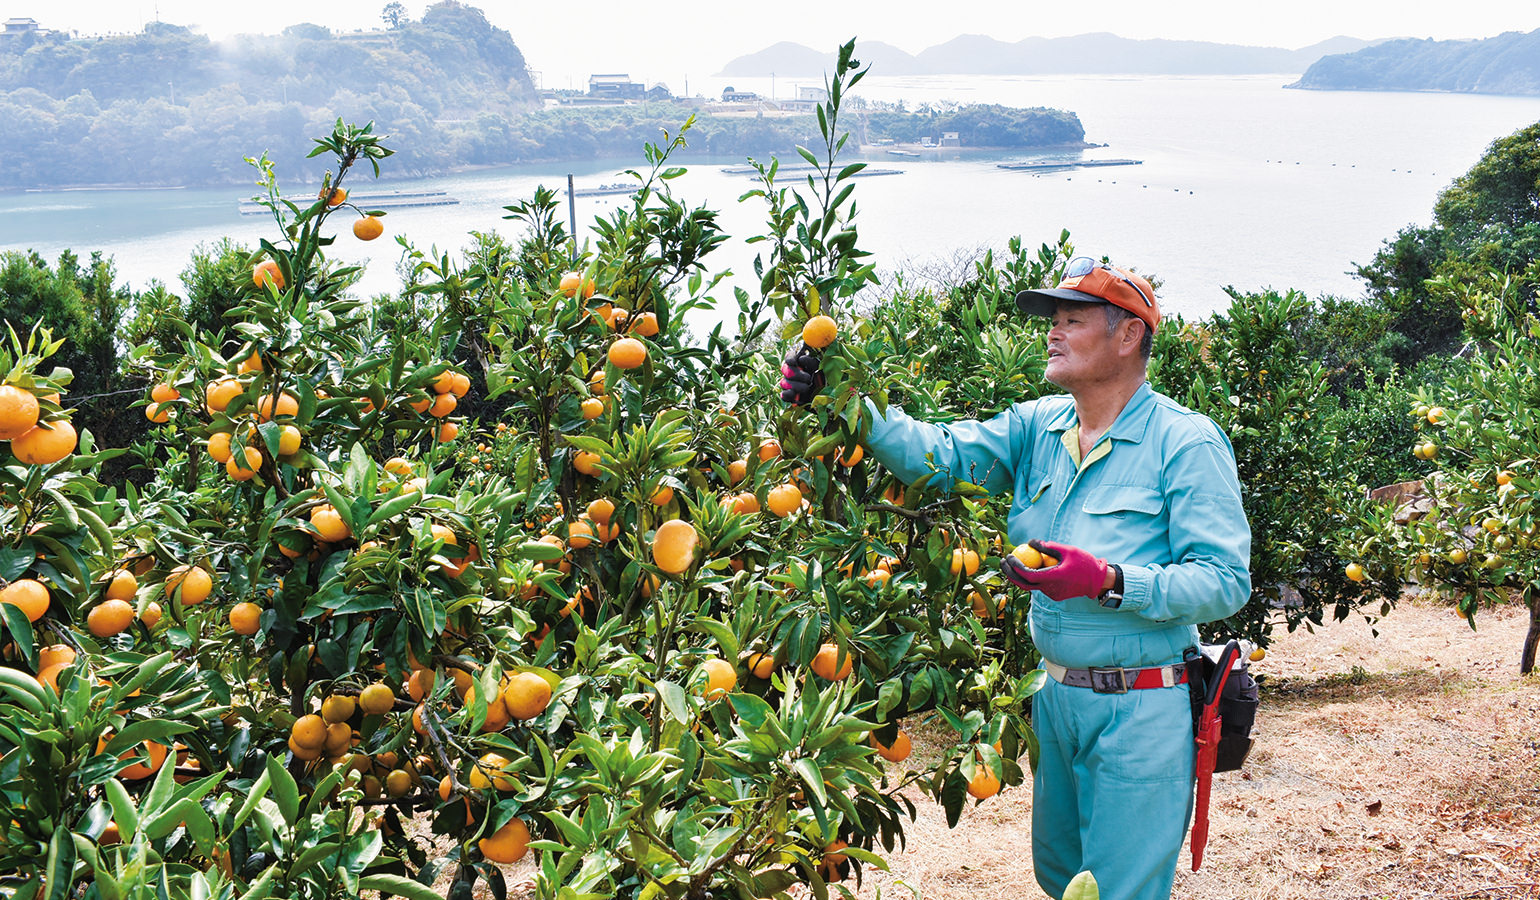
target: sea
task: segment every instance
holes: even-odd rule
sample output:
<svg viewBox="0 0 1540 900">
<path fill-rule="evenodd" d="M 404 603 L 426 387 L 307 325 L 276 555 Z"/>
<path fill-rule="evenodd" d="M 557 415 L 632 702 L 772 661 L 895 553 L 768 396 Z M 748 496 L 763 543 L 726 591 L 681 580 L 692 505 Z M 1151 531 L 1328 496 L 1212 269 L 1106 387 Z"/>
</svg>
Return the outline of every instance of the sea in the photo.
<svg viewBox="0 0 1540 900">
<path fill-rule="evenodd" d="M 1001 252 L 1012 235 L 1034 248 L 1068 230 L 1077 249 L 1155 277 L 1164 309 L 1193 319 L 1228 305 L 1227 285 L 1243 291 L 1296 289 L 1310 296 L 1361 296 L 1362 284 L 1351 272 L 1403 226 L 1430 223 L 1433 201 L 1499 137 L 1540 120 L 1540 98 L 1433 93 L 1329 92 L 1284 89 L 1296 75 L 1233 76 L 867 77 L 854 92 L 870 101 L 902 102 L 911 109 L 927 104 L 984 103 L 1069 109 L 1080 115 L 1088 141 L 1107 145 L 1084 152 L 1084 158 L 1137 159 L 1140 164 L 1045 173 L 1001 169 L 998 163 L 1044 161 L 1055 154 L 970 151 L 927 153 L 915 159 L 872 147 L 864 158 L 897 174 L 859 179 L 855 192 L 860 246 L 872 253 L 884 283 L 868 292 L 890 291 L 899 281 L 958 279 L 987 248 Z M 88 190 L 0 193 L 0 250 L 34 250 L 50 260 L 66 249 L 111 255 L 121 281 L 138 291 L 158 280 L 176 292 L 193 250 L 227 235 L 250 245 L 277 234 L 270 218 L 239 216 L 236 204 L 256 189 L 235 187 L 170 190 Z M 357 290 L 369 296 L 398 290 L 403 252 L 397 236 L 434 255 L 465 249 L 474 230 L 520 235 L 503 208 L 531 196 L 538 185 L 591 187 L 623 180 L 622 171 L 643 165 L 640 148 L 636 158 L 486 169 L 423 179 L 391 179 L 388 158 L 378 185 L 355 179 L 353 190 L 441 190 L 461 201 L 457 205 L 394 210 L 385 219 L 387 236 L 367 245 L 353 238 L 342 215 L 333 256 L 368 268 Z M 708 258 L 709 269 L 733 273 L 724 284 L 756 290 L 751 264 L 762 247 L 743 240 L 764 229 L 764 201 L 739 198 L 756 185 L 750 177 L 728 171 L 746 160 L 695 157 L 672 187 L 682 201 L 715 209 L 730 240 Z M 613 213 L 623 196 L 577 197 L 579 230 Z M 733 87 L 784 98 L 816 80 L 738 79 Z M 726 79 L 694 83 L 705 96 L 719 95 Z M 734 306 L 725 287 L 717 292 L 730 321 Z M 806 185 L 799 175 L 782 175 L 781 185 Z M 313 197 L 314 186 L 295 186 L 296 196 Z"/>
</svg>

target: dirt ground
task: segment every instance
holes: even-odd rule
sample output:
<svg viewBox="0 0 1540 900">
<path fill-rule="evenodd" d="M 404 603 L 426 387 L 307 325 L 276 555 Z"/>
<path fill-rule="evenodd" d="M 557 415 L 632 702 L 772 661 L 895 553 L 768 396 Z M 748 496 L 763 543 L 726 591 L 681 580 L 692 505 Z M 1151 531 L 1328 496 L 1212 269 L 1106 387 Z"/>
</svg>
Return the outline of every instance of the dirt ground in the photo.
<svg viewBox="0 0 1540 900">
<path fill-rule="evenodd" d="M 1516 674 L 1528 614 L 1518 606 L 1481 612 L 1475 633 L 1445 603 L 1408 597 L 1373 631 L 1361 618 L 1282 636 L 1254 668 L 1263 690 L 1255 747 L 1243 771 L 1215 777 L 1209 839 L 1201 873 L 1193 874 L 1184 848 L 1173 895 L 1178 900 L 1540 900 L 1540 677 Z M 890 857 L 891 872 L 867 871 L 857 897 L 939 900 L 1041 900 L 1030 862 L 1030 786 L 1020 786 L 965 810 L 957 829 L 948 829 L 940 807 L 916 793 L 920 816 L 908 830 L 907 849 Z M 510 868 L 510 900 L 531 896 L 528 865 Z M 936 748 L 925 728 L 916 728 L 916 762 Z"/>
<path fill-rule="evenodd" d="M 1360 618 L 1283 636 L 1254 668 L 1264 684 L 1255 747 L 1243 771 L 1215 776 L 1209 839 L 1201 873 L 1193 874 L 1184 849 L 1172 897 L 1182 900 L 1371 900 L 1540 898 L 1540 678 L 1517 675 L 1517 660 L 1528 617 L 1520 607 L 1482 612 L 1475 633 L 1445 603 L 1408 597 L 1372 631 Z M 859 896 L 909 897 L 912 889 L 927 900 L 989 900 L 1045 897 L 1032 876 L 1030 853 L 1030 789 L 1021 786 L 966 811 L 956 830 L 947 829 L 940 808 L 922 799 L 907 851 L 891 858 L 892 872 L 870 875 Z"/>
</svg>

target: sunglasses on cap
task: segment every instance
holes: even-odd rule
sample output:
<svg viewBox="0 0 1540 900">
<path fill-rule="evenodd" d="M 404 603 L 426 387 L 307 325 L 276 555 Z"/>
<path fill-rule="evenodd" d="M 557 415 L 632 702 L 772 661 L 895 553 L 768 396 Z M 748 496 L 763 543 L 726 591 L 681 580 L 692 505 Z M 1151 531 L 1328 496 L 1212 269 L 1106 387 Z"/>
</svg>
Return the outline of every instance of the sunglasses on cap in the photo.
<svg viewBox="0 0 1540 900">
<path fill-rule="evenodd" d="M 1070 260 L 1063 275 L 1063 279 L 1079 278 L 1087 275 L 1099 268 L 1108 272 L 1115 278 L 1133 288 L 1145 302 L 1146 306 L 1153 309 L 1155 305 L 1149 296 L 1136 283 L 1121 272 L 1110 265 L 1103 263 L 1099 263 L 1093 258 L 1086 256 L 1079 256 Z"/>
</svg>

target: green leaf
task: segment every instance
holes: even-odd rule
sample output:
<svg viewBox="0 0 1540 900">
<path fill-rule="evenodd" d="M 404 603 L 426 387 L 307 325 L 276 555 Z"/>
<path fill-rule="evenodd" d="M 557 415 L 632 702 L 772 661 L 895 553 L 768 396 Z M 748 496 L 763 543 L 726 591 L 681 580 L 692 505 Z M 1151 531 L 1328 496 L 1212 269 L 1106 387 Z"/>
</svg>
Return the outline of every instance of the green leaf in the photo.
<svg viewBox="0 0 1540 900">
<path fill-rule="evenodd" d="M 275 801 L 286 824 L 292 825 L 296 822 L 299 811 L 299 797 L 298 786 L 290 774 L 281 764 L 276 756 L 268 755 L 266 759 L 266 770 Z"/>
<path fill-rule="evenodd" d="M 384 894 L 394 894 L 412 900 L 443 900 L 438 892 L 411 879 L 392 874 L 379 873 L 363 876 L 358 879 L 358 889 L 360 893 L 364 891 L 378 891 Z"/>
<path fill-rule="evenodd" d="M 666 710 L 673 719 L 681 724 L 687 724 L 689 720 L 689 711 L 686 696 L 682 687 L 676 683 L 667 680 L 663 680 L 656 683 L 660 698 Z"/>
<path fill-rule="evenodd" d="M 1100 896 L 1097 882 L 1093 874 L 1089 871 L 1082 871 L 1071 880 L 1063 896 L 1063 900 L 1099 900 Z"/>
</svg>

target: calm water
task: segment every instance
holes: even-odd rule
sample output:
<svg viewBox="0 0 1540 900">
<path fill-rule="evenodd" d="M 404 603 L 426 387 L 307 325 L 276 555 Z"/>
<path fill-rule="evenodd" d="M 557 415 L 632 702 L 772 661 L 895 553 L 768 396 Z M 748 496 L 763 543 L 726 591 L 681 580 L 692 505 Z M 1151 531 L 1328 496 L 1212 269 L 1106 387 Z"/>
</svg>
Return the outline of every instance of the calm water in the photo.
<svg viewBox="0 0 1540 900">
<path fill-rule="evenodd" d="M 1191 316 L 1226 305 L 1223 286 L 1297 288 L 1311 294 L 1357 295 L 1359 283 L 1347 273 L 1404 224 L 1428 222 L 1436 193 L 1475 162 L 1490 141 L 1540 119 L 1540 98 L 1281 90 L 1291 75 L 1232 78 L 1007 77 L 867 78 L 858 89 L 867 98 L 917 103 L 952 101 L 1054 106 L 1078 112 L 1090 140 L 1111 145 L 1087 155 L 1143 159 L 1144 165 L 1036 176 L 997 169 L 998 156 L 919 161 L 889 157 L 880 163 L 904 174 L 863 180 L 856 190 L 863 247 L 876 253 L 880 268 L 932 267 L 979 247 L 1000 247 L 1016 233 L 1035 246 L 1068 227 L 1080 249 L 1140 268 L 1164 281 L 1162 306 Z M 179 275 L 195 246 L 227 234 L 250 244 L 273 229 L 262 218 L 238 216 L 234 202 L 249 190 L 206 190 L 0 194 L 0 249 L 35 249 L 52 258 L 62 249 L 102 250 L 114 257 L 121 277 L 137 289 L 156 278 L 179 290 Z M 335 255 L 370 266 L 363 289 L 371 293 L 395 289 L 400 248 L 390 238 L 402 233 L 422 248 L 461 249 L 470 230 L 513 231 L 501 208 L 574 172 L 580 185 L 611 181 L 624 162 L 609 161 L 581 166 L 518 167 L 381 186 L 444 189 L 462 200 L 458 206 L 394 211 L 387 218 L 387 237 L 362 245 L 343 229 Z M 748 177 L 724 174 L 722 162 L 689 162 L 690 174 L 673 184 L 686 201 L 719 209 L 723 228 L 737 237 L 714 255 L 715 268 L 749 273 L 753 250 L 740 240 L 762 228 L 763 206 L 736 199 L 752 185 Z M 615 206 L 615 198 L 580 198 L 579 224 Z M 735 86 L 770 94 L 769 80 L 734 79 Z M 782 78 L 775 91 L 785 97 L 795 86 Z M 711 95 L 722 85 L 691 85 Z"/>
</svg>

